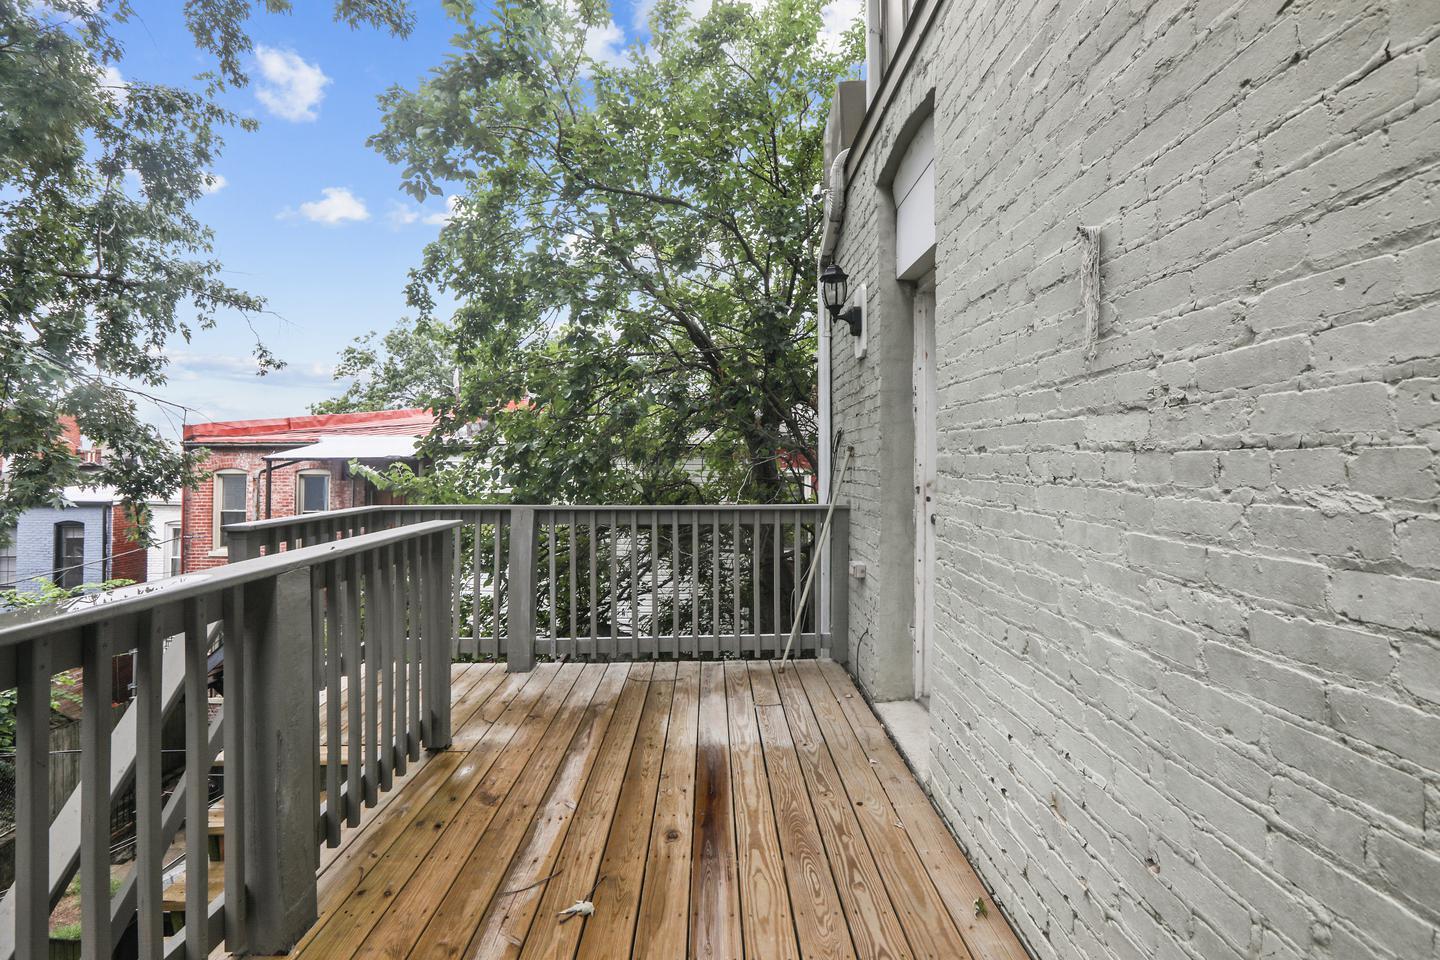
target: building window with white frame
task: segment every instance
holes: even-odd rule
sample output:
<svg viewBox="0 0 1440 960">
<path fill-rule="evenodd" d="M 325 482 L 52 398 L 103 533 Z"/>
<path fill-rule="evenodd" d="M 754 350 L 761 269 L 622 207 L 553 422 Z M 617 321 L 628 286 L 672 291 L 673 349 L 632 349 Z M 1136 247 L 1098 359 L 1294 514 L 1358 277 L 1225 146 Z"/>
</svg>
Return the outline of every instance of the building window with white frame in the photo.
<svg viewBox="0 0 1440 960">
<path fill-rule="evenodd" d="M 308 470 L 300 473 L 297 478 L 297 488 L 296 505 L 300 514 L 324 512 L 329 509 L 330 497 L 330 475 L 328 471 L 316 470 Z"/>
<path fill-rule="evenodd" d="M 166 522 L 164 529 L 164 536 L 162 554 L 164 561 L 164 569 L 163 576 L 171 577 L 180 575 L 183 560 L 181 522 Z"/>
<path fill-rule="evenodd" d="M 0 590 L 9 589 L 14 586 L 17 575 L 17 548 L 16 543 L 17 531 L 14 527 L 6 530 L 0 530 Z"/>
<path fill-rule="evenodd" d="M 223 527 L 231 524 L 242 523 L 246 521 L 246 500 L 247 474 L 241 470 L 218 471 L 214 476 L 213 498 L 214 519 L 213 542 L 218 551 L 228 548 L 228 539 Z"/>
</svg>

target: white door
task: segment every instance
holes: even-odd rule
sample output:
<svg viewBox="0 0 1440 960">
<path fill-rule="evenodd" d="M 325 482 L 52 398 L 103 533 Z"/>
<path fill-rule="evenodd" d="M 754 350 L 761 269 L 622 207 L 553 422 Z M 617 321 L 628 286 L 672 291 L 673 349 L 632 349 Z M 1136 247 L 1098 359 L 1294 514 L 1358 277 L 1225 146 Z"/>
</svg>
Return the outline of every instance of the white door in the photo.
<svg viewBox="0 0 1440 960">
<path fill-rule="evenodd" d="M 935 361 L 935 297 L 934 278 L 932 273 L 918 284 L 913 308 L 914 358 L 912 382 L 915 447 L 914 485 L 915 547 L 913 631 L 915 694 L 918 699 L 928 699 L 933 627 L 936 525 L 937 397 Z"/>
</svg>

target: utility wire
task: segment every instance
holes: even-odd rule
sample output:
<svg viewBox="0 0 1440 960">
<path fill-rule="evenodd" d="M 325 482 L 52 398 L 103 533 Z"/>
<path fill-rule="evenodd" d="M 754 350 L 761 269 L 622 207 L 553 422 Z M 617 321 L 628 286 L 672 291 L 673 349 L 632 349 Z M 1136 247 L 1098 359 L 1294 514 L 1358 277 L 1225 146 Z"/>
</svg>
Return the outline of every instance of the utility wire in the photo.
<svg viewBox="0 0 1440 960">
<path fill-rule="evenodd" d="M 161 546 L 189 538 L 193 539 L 196 534 L 182 535 L 155 542 L 154 544 L 132 548 L 106 557 L 54 569 L 48 573 L 34 575 L 12 581 L 7 586 L 13 587 L 23 583 L 33 582 L 47 579 L 53 582 L 56 577 L 69 571 L 98 565 L 140 552 L 148 552 L 151 546 Z"/>
</svg>

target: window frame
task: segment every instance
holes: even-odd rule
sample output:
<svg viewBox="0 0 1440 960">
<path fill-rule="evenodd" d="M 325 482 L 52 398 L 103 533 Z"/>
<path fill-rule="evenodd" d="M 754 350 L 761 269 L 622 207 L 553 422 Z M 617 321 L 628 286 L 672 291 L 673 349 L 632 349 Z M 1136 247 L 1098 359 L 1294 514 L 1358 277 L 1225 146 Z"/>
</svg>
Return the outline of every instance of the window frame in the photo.
<svg viewBox="0 0 1440 960">
<path fill-rule="evenodd" d="M 182 572 L 183 565 L 182 538 L 182 521 L 167 521 L 162 527 L 164 542 L 162 546 L 162 563 L 161 578 L 177 576 Z"/>
<path fill-rule="evenodd" d="M 242 517 L 238 522 L 244 522 L 248 517 L 249 475 L 246 470 L 235 468 L 229 468 L 214 471 L 212 477 L 212 556 L 228 556 L 228 544 L 223 541 L 224 514 L 242 512 Z M 223 491 L 225 478 L 239 477 L 242 484 L 241 511 L 224 509 Z"/>
<path fill-rule="evenodd" d="M 330 509 L 333 485 L 333 478 L 330 470 L 321 468 L 307 468 L 297 472 L 295 481 L 294 500 L 295 515 L 302 515 L 325 512 Z M 318 510 L 307 510 L 304 505 L 304 497 L 306 481 L 313 478 L 323 478 L 325 482 L 324 506 Z"/>
<path fill-rule="evenodd" d="M 84 583 L 86 524 L 78 520 L 61 520 L 53 524 L 53 534 L 51 580 L 56 586 L 66 589 L 72 589 Z M 78 561 L 72 562 L 66 550 L 67 543 L 78 540 L 79 554 Z M 77 531 L 79 535 L 76 539 L 69 535 Z"/>
<path fill-rule="evenodd" d="M 0 567 L 0 590 L 11 589 L 17 584 L 19 570 L 18 565 L 18 527 L 8 527 L 9 539 L 9 546 L 0 546 L 0 565 L 8 560 L 10 569 L 10 577 L 6 577 L 2 567 Z M 6 531 L 0 530 L 0 534 Z"/>
</svg>

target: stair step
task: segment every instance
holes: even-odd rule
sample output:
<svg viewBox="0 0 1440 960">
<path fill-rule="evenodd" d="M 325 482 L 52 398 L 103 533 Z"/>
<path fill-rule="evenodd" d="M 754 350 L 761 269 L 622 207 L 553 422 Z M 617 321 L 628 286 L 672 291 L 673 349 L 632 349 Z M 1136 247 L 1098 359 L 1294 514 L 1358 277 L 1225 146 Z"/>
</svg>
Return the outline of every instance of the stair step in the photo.
<svg viewBox="0 0 1440 960">
<path fill-rule="evenodd" d="M 213 837 L 223 836 L 225 821 L 225 799 L 221 798 L 208 808 L 207 822 L 208 834 Z M 320 802 L 324 802 L 326 795 L 326 790 L 320 790 Z M 216 857 L 212 848 L 212 858 Z"/>
<path fill-rule="evenodd" d="M 188 877 L 184 877 L 167 887 L 162 893 L 161 910 L 168 913 L 184 913 L 186 908 L 187 885 Z M 224 891 L 224 862 L 211 862 L 208 869 L 207 888 L 207 902 L 212 901 Z"/>
<path fill-rule="evenodd" d="M 223 768 L 225 764 L 224 752 L 218 753 L 212 764 L 213 767 Z M 340 765 L 342 770 L 348 766 L 348 746 L 342 746 L 342 759 Z M 318 758 L 318 766 L 323 769 L 329 765 L 328 755 L 323 755 Z"/>
</svg>

